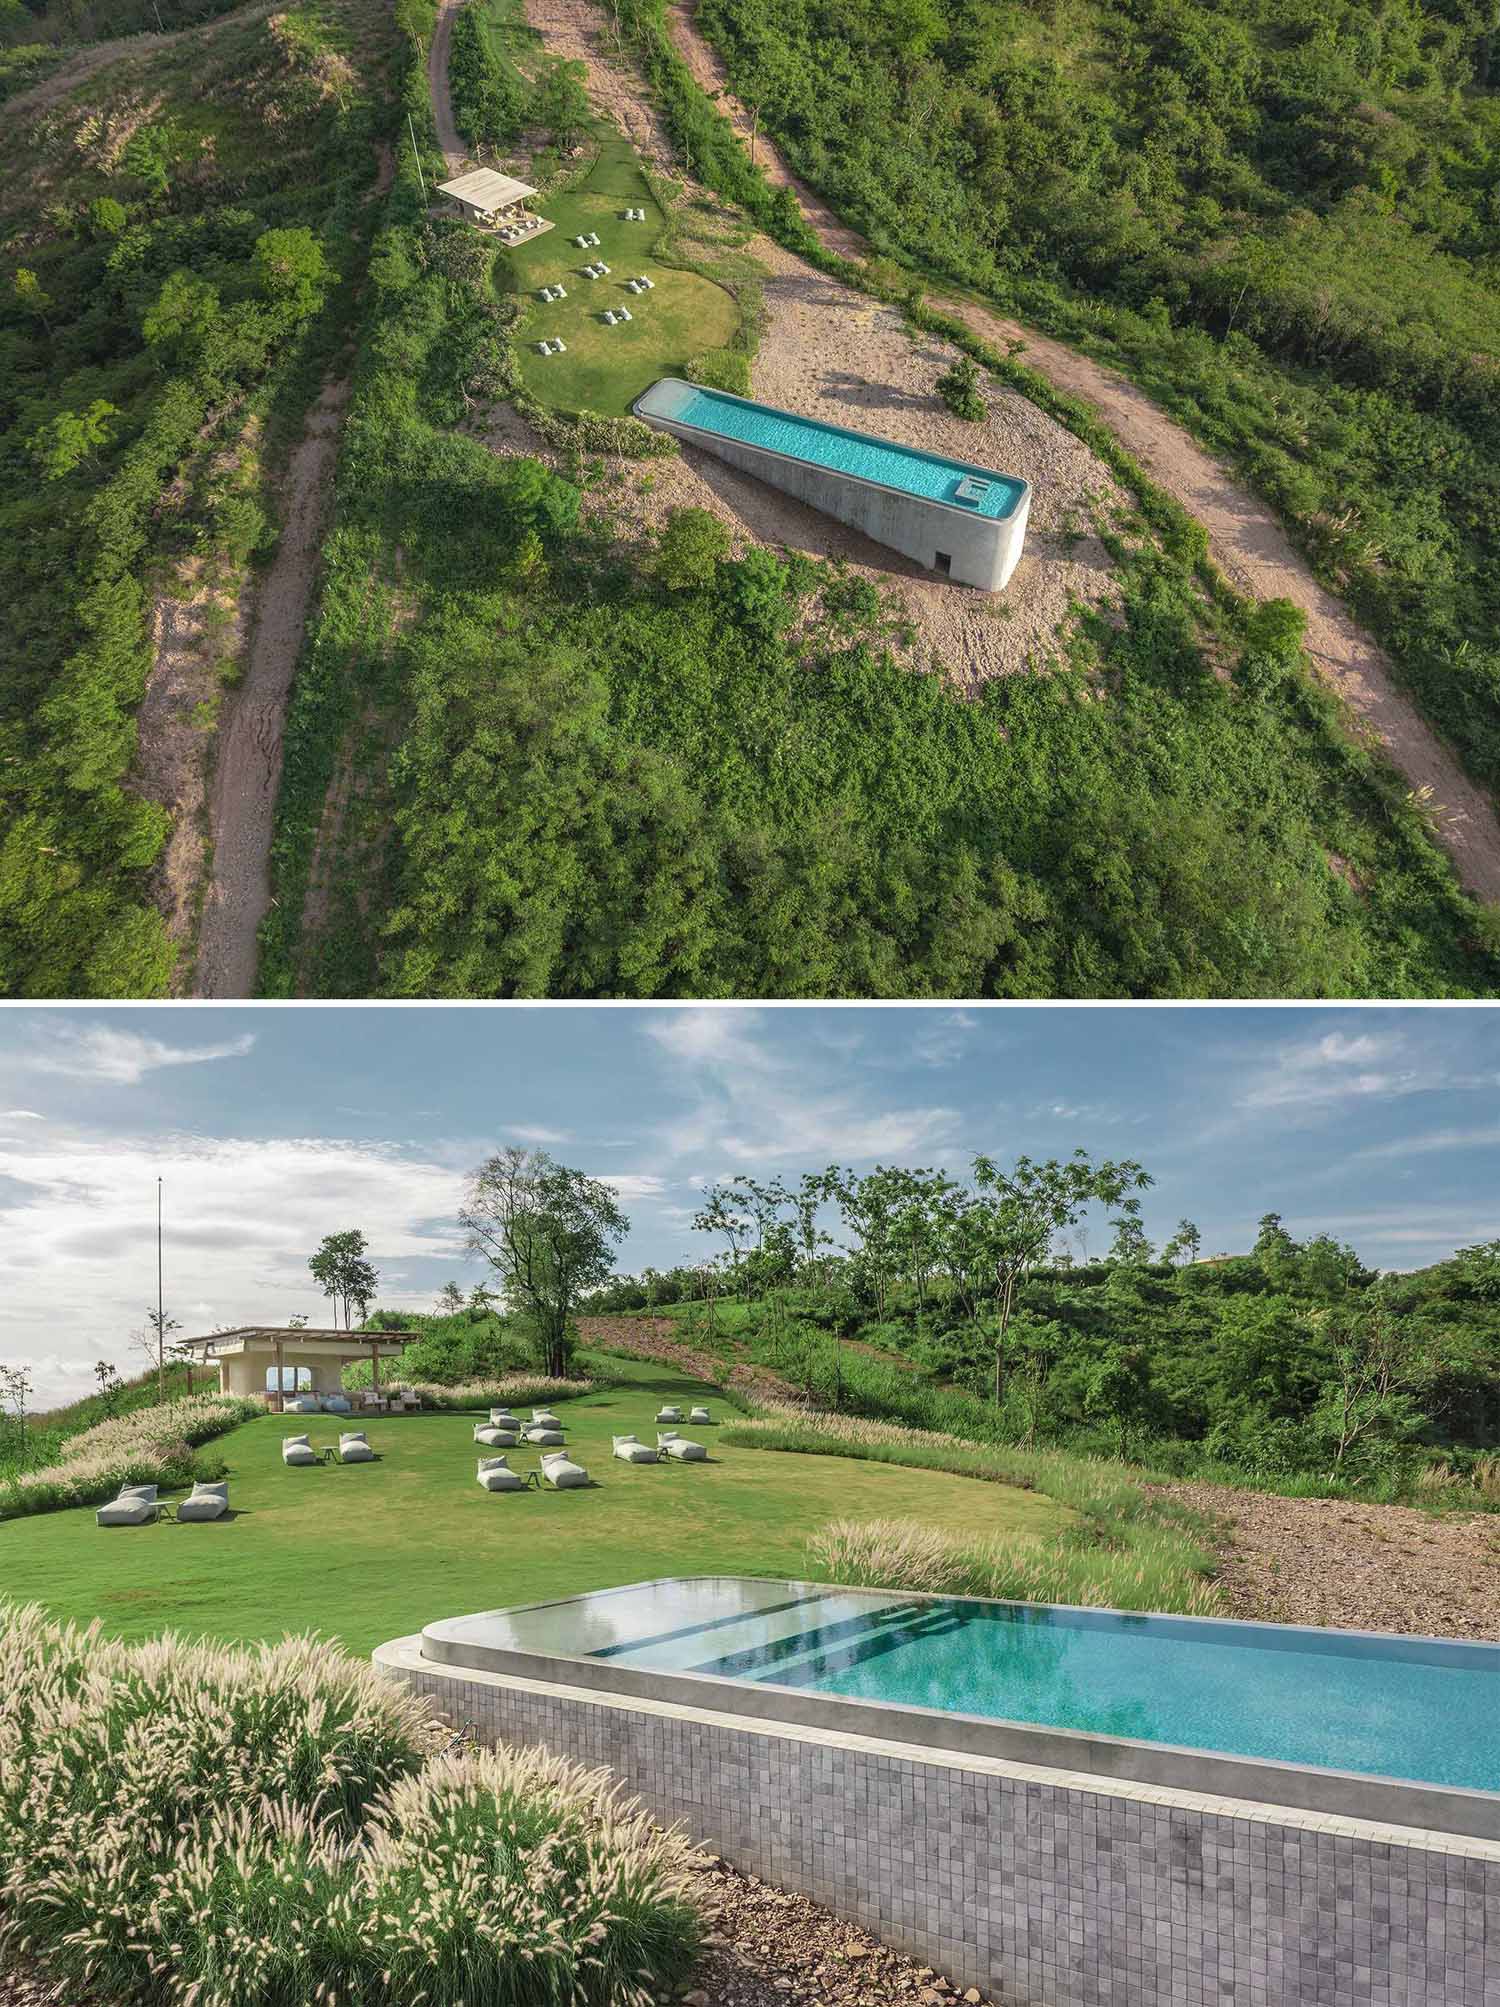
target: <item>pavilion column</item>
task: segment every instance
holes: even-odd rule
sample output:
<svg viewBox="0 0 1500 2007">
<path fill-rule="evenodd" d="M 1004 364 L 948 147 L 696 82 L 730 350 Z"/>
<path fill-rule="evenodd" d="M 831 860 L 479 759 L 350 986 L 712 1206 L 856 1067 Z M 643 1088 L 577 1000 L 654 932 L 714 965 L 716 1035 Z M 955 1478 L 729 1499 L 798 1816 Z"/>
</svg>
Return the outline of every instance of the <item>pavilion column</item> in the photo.
<svg viewBox="0 0 1500 2007">
<path fill-rule="evenodd" d="M 275 1348 L 276 1378 L 276 1390 L 278 1398 L 278 1412 L 285 1412 L 284 1391 L 283 1342 L 278 1337 Z"/>
<path fill-rule="evenodd" d="M 372 1390 L 378 1402 L 380 1394 L 379 1367 L 379 1341 L 372 1343 Z"/>
</svg>

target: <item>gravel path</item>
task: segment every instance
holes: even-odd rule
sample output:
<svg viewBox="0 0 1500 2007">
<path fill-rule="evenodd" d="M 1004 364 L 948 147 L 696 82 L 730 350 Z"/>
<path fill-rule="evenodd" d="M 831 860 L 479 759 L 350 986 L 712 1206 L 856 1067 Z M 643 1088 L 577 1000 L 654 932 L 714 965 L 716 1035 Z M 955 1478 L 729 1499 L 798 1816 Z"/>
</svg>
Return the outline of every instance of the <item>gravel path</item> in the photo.
<svg viewBox="0 0 1500 2007">
<path fill-rule="evenodd" d="M 1459 1638 L 1500 1639 L 1500 1516 L 1429 1514 L 1414 1508 L 1321 1499 L 1294 1499 L 1197 1483 L 1179 1483 L 1150 1489 L 1204 1514 L 1221 1528 L 1219 1584 L 1234 1617 Z"/>
<path fill-rule="evenodd" d="M 1458 760 L 1398 685 L 1389 658 L 1335 596 L 1320 584 L 1273 514 L 1126 378 L 1032 329 L 981 307 L 933 296 L 933 305 L 954 314 L 1001 350 L 1014 340 L 1024 344 L 1024 360 L 1055 386 L 1088 402 L 1161 488 L 1170 493 L 1208 532 L 1211 556 L 1238 591 L 1257 599 L 1285 597 L 1303 609 L 1307 619 L 1305 647 L 1315 669 L 1426 805 L 1464 886 L 1483 901 L 1500 901 L 1500 818 L 1489 795 L 1466 776 Z M 697 30 L 692 0 L 679 0 L 667 9 L 668 32 L 694 75 L 748 145 L 750 125 L 743 107 L 727 90 L 719 57 Z M 775 147 L 761 135 L 756 160 L 770 181 L 793 188 L 811 224 L 829 248 L 849 258 L 868 255 L 868 246 L 791 174 Z"/>
<path fill-rule="evenodd" d="M 439 0 L 429 50 L 428 73 L 430 97 L 439 146 L 443 152 L 450 175 L 456 174 L 467 156 L 453 118 L 448 78 L 448 70 L 452 25 L 464 0 Z"/>
</svg>

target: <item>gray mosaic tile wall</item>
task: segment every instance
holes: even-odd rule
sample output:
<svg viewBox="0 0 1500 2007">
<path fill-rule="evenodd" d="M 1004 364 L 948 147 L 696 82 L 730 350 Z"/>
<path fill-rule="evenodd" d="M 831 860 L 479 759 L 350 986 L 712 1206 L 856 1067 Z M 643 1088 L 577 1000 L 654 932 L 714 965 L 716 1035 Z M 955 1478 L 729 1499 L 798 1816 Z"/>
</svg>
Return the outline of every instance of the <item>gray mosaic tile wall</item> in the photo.
<svg viewBox="0 0 1500 2007">
<path fill-rule="evenodd" d="M 402 1667 L 387 1667 L 428 1694 L 451 1722 L 473 1721 L 485 1742 L 534 1743 L 612 1770 L 665 1822 L 677 1821 L 740 1868 L 825 1903 L 964 1984 L 1013 2007 L 1500 2007 L 1500 1863 L 1491 1847 L 1467 1852 L 1376 1841 L 1270 1818 L 1224 1816 L 1110 1791 L 1095 1792 L 878 1753 L 848 1737 L 819 1742 L 697 1718 Z"/>
</svg>

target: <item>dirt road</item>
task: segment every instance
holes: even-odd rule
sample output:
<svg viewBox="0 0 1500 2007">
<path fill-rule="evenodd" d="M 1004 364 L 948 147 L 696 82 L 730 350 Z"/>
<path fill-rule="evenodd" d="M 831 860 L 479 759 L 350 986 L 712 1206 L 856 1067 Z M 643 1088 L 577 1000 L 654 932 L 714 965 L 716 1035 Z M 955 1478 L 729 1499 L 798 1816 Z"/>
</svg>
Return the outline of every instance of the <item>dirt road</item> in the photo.
<svg viewBox="0 0 1500 2007">
<path fill-rule="evenodd" d="M 343 409 L 349 394 L 348 380 L 326 382 L 287 467 L 280 541 L 259 593 L 244 677 L 221 728 L 210 806 L 214 866 L 204 906 L 192 994 L 208 998 L 247 998 L 255 995 L 257 931 L 270 905 L 269 859 L 275 805 L 281 772 L 284 720 L 318 571 Z"/>
<path fill-rule="evenodd" d="M 1002 349 L 1013 340 L 1025 344 L 1024 361 L 1058 388 L 1089 403 L 1156 483 L 1207 529 L 1211 557 L 1238 591 L 1256 599 L 1284 597 L 1305 611 L 1306 650 L 1317 674 L 1336 692 L 1360 727 L 1373 736 L 1412 791 L 1421 795 L 1466 890 L 1488 902 L 1500 902 L 1500 818 L 1489 795 L 1466 776 L 1457 759 L 1399 687 L 1389 658 L 1335 597 L 1320 584 L 1272 513 L 1126 378 L 1044 335 L 979 306 L 932 295 L 933 305 L 962 319 L 982 338 Z M 717 55 L 696 28 L 692 0 L 678 0 L 666 10 L 669 33 L 699 84 L 711 94 L 748 148 L 751 121 L 729 91 Z M 829 249 L 849 258 L 867 255 L 868 246 L 792 175 L 775 147 L 759 135 L 755 159 L 772 184 L 792 187 L 811 226 Z"/>
<path fill-rule="evenodd" d="M 32 109 L 42 109 L 59 100 L 98 71 L 123 58 L 156 52 L 194 35 L 208 37 L 227 27 L 241 26 L 270 14 L 281 0 L 257 0 L 255 4 L 232 11 L 213 20 L 170 32 L 140 34 L 99 43 L 83 50 L 34 87 L 8 100 L 5 110 L 7 120 Z"/>
<path fill-rule="evenodd" d="M 438 143 L 444 154 L 450 174 L 456 173 L 467 156 L 453 119 L 448 73 L 452 25 L 464 0 L 439 0 L 429 52 L 428 71 L 430 97 Z"/>
</svg>

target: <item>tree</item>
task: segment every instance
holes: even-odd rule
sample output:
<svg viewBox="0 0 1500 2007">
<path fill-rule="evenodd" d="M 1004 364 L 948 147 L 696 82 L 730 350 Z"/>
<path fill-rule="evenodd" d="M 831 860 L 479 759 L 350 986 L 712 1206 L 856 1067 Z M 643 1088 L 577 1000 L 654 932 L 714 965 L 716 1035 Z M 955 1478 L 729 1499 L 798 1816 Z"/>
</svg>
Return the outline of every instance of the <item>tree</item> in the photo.
<svg viewBox="0 0 1500 2007">
<path fill-rule="evenodd" d="M 148 1309 L 144 1326 L 132 1336 L 135 1347 L 156 1371 L 159 1399 L 165 1399 L 165 1352 L 170 1333 L 180 1327 L 180 1322 L 164 1310 Z"/>
<path fill-rule="evenodd" d="M 27 1411 L 33 1384 L 30 1368 L 0 1363 L 0 1402 L 10 1409 L 14 1416 L 18 1443 L 16 1461 L 24 1468 L 28 1456 L 27 1433 Z"/>
<path fill-rule="evenodd" d="M 1463 1283 L 1469 1292 L 1482 1301 L 1489 1302 L 1500 1300 L 1500 1238 L 1489 1242 L 1459 1249 L 1455 1253 L 1454 1264 Z"/>
<path fill-rule="evenodd" d="M 65 477 L 86 461 L 93 461 L 99 448 L 111 437 L 111 420 L 118 415 L 117 408 L 105 400 L 96 398 L 84 411 L 62 413 L 37 428 L 26 443 L 45 479 L 50 481 Z"/>
<path fill-rule="evenodd" d="M 1161 1251 L 1163 1260 L 1174 1263 L 1184 1262 L 1190 1265 L 1197 1260 L 1202 1240 L 1201 1233 L 1194 1223 L 1184 1218 L 1179 1220 L 1177 1229 Z"/>
<path fill-rule="evenodd" d="M 1109 1252 L 1110 1261 L 1124 1265 L 1137 1267 L 1149 1264 L 1154 1257 L 1154 1248 L 1143 1228 L 1140 1202 L 1132 1197 L 1121 1201 L 1120 1211 L 1110 1222 L 1115 1231 Z"/>
<path fill-rule="evenodd" d="M 699 507 L 673 508 L 660 534 L 653 569 L 656 579 L 669 591 L 700 589 L 713 580 L 719 563 L 727 557 L 731 546 L 728 528 L 710 511 Z"/>
<path fill-rule="evenodd" d="M 1258 1221 L 1258 1233 L 1252 1251 L 1257 1257 L 1270 1258 L 1274 1263 L 1298 1252 L 1298 1244 L 1284 1227 L 1281 1214 L 1269 1212 Z"/>
<path fill-rule="evenodd" d="M 1349 1452 L 1379 1433 L 1402 1438 L 1414 1433 L 1424 1419 L 1411 1396 L 1433 1379 L 1437 1360 L 1429 1337 L 1414 1321 L 1396 1316 L 1387 1300 L 1379 1298 L 1350 1315 L 1314 1311 L 1308 1322 L 1329 1337 L 1334 1371 L 1314 1414 L 1332 1451 L 1330 1477 L 1337 1477 Z"/>
<path fill-rule="evenodd" d="M 169 274 L 142 320 L 142 333 L 147 345 L 174 362 L 193 358 L 220 319 L 219 293 L 213 285 L 185 268 Z"/>
<path fill-rule="evenodd" d="M 972 423 L 983 422 L 987 415 L 987 406 L 983 395 L 981 373 L 971 358 L 960 354 L 949 369 L 936 379 L 935 389 L 947 407 L 955 416 Z"/>
<path fill-rule="evenodd" d="M 438 1314 L 455 1315 L 464 1310 L 465 1298 L 463 1291 L 456 1281 L 450 1280 L 444 1284 L 438 1298 Z"/>
<path fill-rule="evenodd" d="M 739 1266 L 754 1224 L 752 1217 L 741 1209 L 740 1197 L 735 1188 L 737 1180 L 725 1185 L 706 1188 L 703 1195 L 704 1203 L 693 1219 L 694 1230 L 723 1235 L 727 1242 L 736 1292 L 738 1288 Z"/>
<path fill-rule="evenodd" d="M 559 1164 L 544 1152 L 509 1146 L 476 1169 L 459 1220 L 470 1252 L 482 1256 L 496 1272 L 503 1300 L 530 1320 L 537 1333 L 546 1372 L 565 1374 L 571 1351 L 570 1324 L 579 1296 L 606 1281 L 613 1267 L 613 1246 L 626 1236 L 630 1226 L 608 1185 Z"/>
<path fill-rule="evenodd" d="M 308 1262 L 309 1269 L 335 1307 L 335 1324 L 341 1310 L 344 1329 L 350 1330 L 356 1309 L 362 1323 L 378 1286 L 378 1272 L 366 1258 L 367 1244 L 365 1236 L 357 1229 L 327 1235 Z"/>
<path fill-rule="evenodd" d="M 471 1315 L 483 1316 L 492 1311 L 497 1300 L 494 1292 L 482 1283 L 476 1283 L 471 1289 L 467 1303 L 467 1308 Z"/>
<path fill-rule="evenodd" d="M 153 194 L 164 198 L 169 191 L 170 171 L 184 155 L 184 140 L 182 132 L 174 121 L 166 120 L 139 126 L 122 151 L 119 159 L 127 171 L 146 184 Z"/>
<path fill-rule="evenodd" d="M 1044 1260 L 1054 1237 L 1075 1224 L 1090 1201 L 1118 1205 L 1127 1192 L 1151 1185 L 1150 1176 L 1132 1159 L 1094 1165 L 1081 1148 L 1068 1161 L 1050 1160 L 1040 1163 L 1022 1155 L 1009 1173 L 1002 1172 L 993 1159 L 982 1155 L 973 1159 L 974 1199 L 958 1213 L 953 1226 L 960 1239 L 960 1262 L 995 1305 L 998 1320 L 994 1343 L 994 1399 L 997 1407 L 1003 1402 L 1007 1334 L 1018 1284 L 1029 1270 Z"/>
<path fill-rule="evenodd" d="M 98 1394 L 106 1419 L 112 1417 L 116 1412 L 123 1389 L 123 1384 L 117 1370 L 111 1363 L 101 1360 L 93 1368 Z"/>
<path fill-rule="evenodd" d="M 297 227 L 268 230 L 256 240 L 252 257 L 252 270 L 262 294 L 274 303 L 287 307 L 298 320 L 316 312 L 332 276 L 320 243 L 309 228 Z"/>
<path fill-rule="evenodd" d="M 538 88 L 534 103 L 534 114 L 538 122 L 551 133 L 556 146 L 563 152 L 569 152 L 591 121 L 592 109 L 584 82 L 586 72 L 582 63 L 575 61 L 558 61 L 550 65 Z"/>
<path fill-rule="evenodd" d="M 35 270 L 21 266 L 16 272 L 13 284 L 14 296 L 19 305 L 38 319 L 46 332 L 50 335 L 50 326 L 47 315 L 54 301 L 43 290 Z"/>
<path fill-rule="evenodd" d="M 103 196 L 90 203 L 87 213 L 90 228 L 97 237 L 112 238 L 119 236 L 127 226 L 129 218 L 126 208 L 113 197 Z"/>
</svg>

